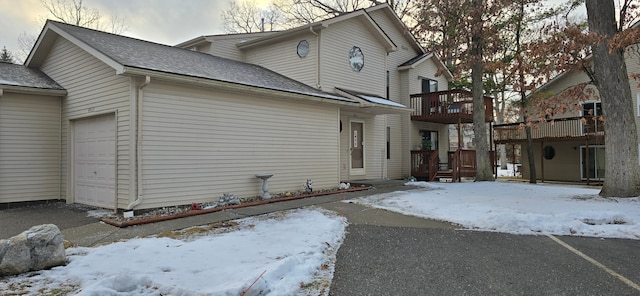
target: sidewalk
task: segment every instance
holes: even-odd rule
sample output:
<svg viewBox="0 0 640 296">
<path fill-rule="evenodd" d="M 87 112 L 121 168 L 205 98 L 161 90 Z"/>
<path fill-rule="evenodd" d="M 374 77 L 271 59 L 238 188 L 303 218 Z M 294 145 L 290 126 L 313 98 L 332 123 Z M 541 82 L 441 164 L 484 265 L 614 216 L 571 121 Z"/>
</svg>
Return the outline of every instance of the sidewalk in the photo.
<svg viewBox="0 0 640 296">
<path fill-rule="evenodd" d="M 0 210 L 0 239 L 5 239 L 18 234 L 35 225 L 49 223 L 56 224 L 64 235 L 65 239 L 79 246 L 94 246 L 136 237 L 153 235 L 166 231 L 183 229 L 188 227 L 208 224 L 308 206 L 315 205 L 344 214 L 350 223 L 389 226 L 452 228 L 450 224 L 397 214 L 388 211 L 375 209 L 353 204 L 344 203 L 340 200 L 394 191 L 415 189 L 415 187 L 403 186 L 404 181 L 385 181 L 373 182 L 374 189 L 369 190 L 330 195 L 311 197 L 302 199 L 228 210 L 147 224 L 120 228 L 100 222 L 98 218 L 87 217 L 87 208 L 66 205 L 61 202 L 54 202 L 37 205 Z"/>
</svg>

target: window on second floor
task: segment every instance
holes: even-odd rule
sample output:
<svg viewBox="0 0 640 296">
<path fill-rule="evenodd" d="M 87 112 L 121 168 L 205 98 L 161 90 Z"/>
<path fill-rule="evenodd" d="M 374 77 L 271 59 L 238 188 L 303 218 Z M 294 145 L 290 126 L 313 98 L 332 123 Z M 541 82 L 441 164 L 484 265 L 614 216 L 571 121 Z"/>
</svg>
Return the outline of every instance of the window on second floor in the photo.
<svg viewBox="0 0 640 296">
<path fill-rule="evenodd" d="M 589 102 L 582 104 L 582 116 L 584 117 L 583 130 L 584 133 L 589 133 L 600 132 L 604 130 L 602 123 L 599 117 L 603 115 L 601 104 L 600 102 Z"/>
<path fill-rule="evenodd" d="M 430 79 L 426 78 L 422 78 L 422 93 L 426 93 L 437 92 L 438 90 L 438 82 L 435 80 Z"/>
</svg>

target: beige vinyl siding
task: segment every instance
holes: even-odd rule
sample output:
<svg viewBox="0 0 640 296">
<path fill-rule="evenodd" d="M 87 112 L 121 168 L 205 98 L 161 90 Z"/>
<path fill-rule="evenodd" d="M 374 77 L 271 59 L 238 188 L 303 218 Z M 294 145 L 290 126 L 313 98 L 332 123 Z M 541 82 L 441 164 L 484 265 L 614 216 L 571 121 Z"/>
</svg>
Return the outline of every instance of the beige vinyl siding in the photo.
<svg viewBox="0 0 640 296">
<path fill-rule="evenodd" d="M 0 99 L 0 203 L 60 199 L 60 120 L 61 98 L 56 97 L 5 93 Z"/>
<path fill-rule="evenodd" d="M 386 97 L 386 52 L 373 33 L 368 29 L 363 17 L 358 17 L 332 24 L 320 32 L 321 37 L 320 62 L 320 85 L 324 91 L 332 91 L 336 87 L 377 95 L 382 97 Z M 364 114 L 345 114 L 341 116 L 343 124 L 343 130 L 341 134 L 340 175 L 340 180 L 369 179 L 379 179 L 387 176 L 388 163 L 386 159 L 386 131 L 387 121 L 385 115 L 372 117 Z M 350 175 L 350 145 L 349 126 L 350 120 L 359 120 L 364 122 L 365 136 L 365 175 Z M 364 66 L 360 72 L 354 72 L 349 63 L 349 52 L 353 46 L 359 47 L 364 55 Z"/>
<path fill-rule="evenodd" d="M 630 78 L 630 84 L 634 114 L 635 118 L 636 128 L 640 135 L 640 101 L 637 99 L 640 94 L 640 89 L 638 85 L 638 81 Z M 625 51 L 625 55 L 627 70 L 629 76 L 634 75 L 640 74 L 640 63 L 638 63 L 636 51 L 637 53 L 639 49 L 639 45 L 634 45 L 634 50 L 629 50 Z M 638 142 L 640 145 L 640 136 Z"/>
<path fill-rule="evenodd" d="M 384 178 L 387 173 L 382 170 L 386 170 L 386 125 L 384 116 L 363 116 L 363 114 L 342 113 L 340 118 L 343 128 L 340 134 L 340 181 L 364 179 L 377 179 Z M 350 157 L 351 153 L 350 146 L 351 142 L 350 133 L 350 125 L 351 121 L 363 122 L 365 135 L 365 174 L 351 174 L 350 169 Z"/>
<path fill-rule="evenodd" d="M 387 58 L 386 67 L 390 75 L 390 95 L 389 99 L 409 107 L 408 78 L 405 71 L 399 71 L 397 67 L 407 61 L 415 57 L 419 54 L 410 44 L 405 35 L 404 31 L 399 29 L 393 20 L 381 9 L 370 12 L 369 14 L 393 42 L 397 46 L 397 50 L 388 54 Z M 387 178 L 394 179 L 398 179 L 410 174 L 410 139 L 407 131 L 410 118 L 409 114 L 395 114 L 391 115 L 386 115 L 387 124 L 391 129 L 391 158 L 387 163 Z"/>
<path fill-rule="evenodd" d="M 156 84 L 152 82 L 145 90 L 143 113 L 143 150 L 142 154 L 143 170 L 143 202 L 138 208 L 147 208 L 196 202 L 215 201 L 225 192 L 241 197 L 261 195 L 262 182 L 254 176 L 259 173 L 275 173 L 269 181 L 271 194 L 301 190 L 307 178 L 313 179 L 315 189 L 335 187 L 338 183 L 338 146 L 336 134 L 338 127 L 338 108 L 334 106 L 317 105 L 210 90 L 192 89 L 174 86 Z"/>
<path fill-rule="evenodd" d="M 116 133 L 117 141 L 117 185 L 118 206 L 123 208 L 129 201 L 129 105 L 131 89 L 130 78 L 115 75 L 115 71 L 77 46 L 60 37 L 52 47 L 48 56 L 41 68 L 44 72 L 67 90 L 68 94 L 62 105 L 62 151 L 61 155 L 62 179 L 62 194 L 71 197 L 71 193 L 67 186 L 71 183 L 67 180 L 68 173 L 70 141 L 68 136 L 70 131 L 69 119 L 78 119 L 108 113 L 116 113 L 117 129 Z"/>
<path fill-rule="evenodd" d="M 240 61 L 244 61 L 244 55 L 241 50 L 238 49 L 237 44 L 255 39 L 264 36 L 268 36 L 274 32 L 261 32 L 259 33 L 241 34 L 219 35 L 206 37 L 206 41 L 211 42 L 209 46 L 205 47 L 198 48 L 198 50 L 204 52 L 217 56 Z"/>
<path fill-rule="evenodd" d="M 385 178 L 387 174 L 385 170 L 387 169 L 386 148 L 386 120 L 385 116 L 376 116 L 369 120 L 365 121 L 365 135 L 368 139 L 366 144 L 369 146 L 365 147 L 366 159 L 366 179 L 378 179 Z"/>
<path fill-rule="evenodd" d="M 215 39 L 217 40 L 213 40 L 209 49 L 209 53 L 215 56 L 218 56 L 234 60 L 241 61 L 245 61 L 241 51 L 237 48 L 236 44 L 241 41 L 237 39 L 219 39 L 221 40 Z"/>
<path fill-rule="evenodd" d="M 444 75 L 435 76 L 438 70 L 438 66 L 432 59 L 428 59 L 418 64 L 415 68 L 410 70 L 409 79 L 410 94 L 422 93 L 422 80 L 418 77 L 423 77 L 435 80 L 438 82 L 438 91 L 448 90 L 448 81 Z"/>
<path fill-rule="evenodd" d="M 533 145 L 534 156 L 536 171 L 536 176 L 539 180 L 544 173 L 544 180 L 581 182 L 581 170 L 580 148 L 585 142 L 555 142 L 543 143 L 544 146 L 552 146 L 555 151 L 555 157 L 550 160 L 545 159 L 541 157 L 542 149 L 541 144 L 538 142 Z M 529 164 L 525 156 L 523 158 L 521 171 L 524 179 L 529 179 Z M 522 155 L 527 155 L 527 145 L 521 145 L 522 149 Z M 541 161 L 545 163 L 542 165 Z M 542 167 L 544 171 L 542 174 Z"/>
<path fill-rule="evenodd" d="M 320 83 L 323 90 L 331 92 L 336 87 L 372 94 L 384 97 L 386 93 L 386 71 L 385 66 L 386 52 L 373 33 L 367 28 L 362 17 L 357 17 L 333 24 L 321 31 L 320 68 Z M 360 72 L 354 72 L 349 63 L 349 53 L 353 46 L 361 47 L 364 57 L 364 66 Z"/>
<path fill-rule="evenodd" d="M 410 150 L 414 149 L 411 143 L 412 135 L 411 131 L 413 123 L 409 114 L 402 116 L 400 126 L 399 126 L 401 134 L 402 140 L 402 146 L 401 171 L 402 177 L 411 175 L 411 159 Z M 406 103 L 406 107 L 411 107 L 408 103 L 409 99 L 409 83 L 408 79 L 409 75 L 409 71 L 405 70 L 399 72 L 399 88 L 400 97 L 407 99 L 402 101 Z"/>
<path fill-rule="evenodd" d="M 245 62 L 259 65 L 283 75 L 313 87 L 317 87 L 316 74 L 318 51 L 316 36 L 311 34 L 305 34 L 296 36 L 284 41 L 264 46 L 254 47 L 245 51 Z M 303 40 L 309 41 L 309 52 L 306 57 L 301 58 L 297 54 L 297 49 L 298 43 Z"/>
</svg>

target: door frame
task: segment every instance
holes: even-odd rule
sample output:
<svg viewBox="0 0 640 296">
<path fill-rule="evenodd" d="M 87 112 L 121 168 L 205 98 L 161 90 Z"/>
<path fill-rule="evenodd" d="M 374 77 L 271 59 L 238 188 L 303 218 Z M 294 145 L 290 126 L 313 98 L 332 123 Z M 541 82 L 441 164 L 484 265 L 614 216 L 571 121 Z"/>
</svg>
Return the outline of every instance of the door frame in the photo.
<svg viewBox="0 0 640 296">
<path fill-rule="evenodd" d="M 112 201 L 113 203 L 110 209 L 117 210 L 118 172 L 118 126 L 118 111 L 107 111 L 105 112 L 98 112 L 88 115 L 72 117 L 67 119 L 68 124 L 67 131 L 68 138 L 67 141 L 68 148 L 66 152 L 67 156 L 67 170 L 66 174 L 67 178 L 66 183 L 66 202 L 69 204 L 76 203 L 75 192 L 75 126 L 77 121 L 81 120 L 110 115 L 114 118 L 114 153 L 114 195 Z"/>
<path fill-rule="evenodd" d="M 601 176 L 598 176 L 598 170 L 600 169 L 604 170 L 605 168 L 601 168 L 597 167 L 597 157 L 598 151 L 600 147 L 604 154 L 605 145 L 589 145 L 588 148 L 590 149 L 594 148 L 594 155 L 589 154 L 589 160 L 594 159 L 594 164 L 596 165 L 593 169 L 594 169 L 594 177 L 589 176 L 588 180 L 599 181 L 603 181 L 605 177 Z M 582 152 L 586 150 L 586 145 L 579 146 L 580 152 L 580 176 L 581 180 L 587 180 L 587 176 L 585 174 L 589 174 L 589 172 L 585 172 L 584 159 L 584 152 Z M 606 176 L 606 170 L 605 173 Z M 605 166 L 606 167 L 606 163 Z"/>
<path fill-rule="evenodd" d="M 364 120 L 353 119 L 349 121 L 349 175 L 366 175 L 366 150 L 365 139 L 364 135 L 366 134 L 365 128 L 365 124 Z M 360 137 L 359 141 L 362 147 L 362 168 L 353 168 L 352 155 L 353 145 L 352 130 L 353 132 L 352 125 L 353 123 L 357 123 L 361 124 L 362 128 L 362 134 Z"/>
</svg>

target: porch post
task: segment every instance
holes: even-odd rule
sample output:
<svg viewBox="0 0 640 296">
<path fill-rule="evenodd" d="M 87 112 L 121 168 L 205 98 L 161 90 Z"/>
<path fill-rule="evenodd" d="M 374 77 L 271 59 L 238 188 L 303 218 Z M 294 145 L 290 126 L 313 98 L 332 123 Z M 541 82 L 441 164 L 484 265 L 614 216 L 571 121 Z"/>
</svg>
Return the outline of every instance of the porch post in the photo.
<svg viewBox="0 0 640 296">
<path fill-rule="evenodd" d="M 544 143 L 545 142 L 541 141 L 541 146 L 540 144 L 541 150 L 541 162 L 540 160 L 541 168 L 541 182 L 544 183 Z"/>
<path fill-rule="evenodd" d="M 512 166 L 514 177 L 516 176 L 516 167 L 515 150 L 515 144 L 512 144 Z"/>
<path fill-rule="evenodd" d="M 585 142 L 586 149 L 585 150 L 585 173 L 586 177 L 587 185 L 590 185 L 590 179 L 589 168 L 590 170 L 589 161 L 589 144 L 588 137 L 587 140 Z"/>
</svg>

